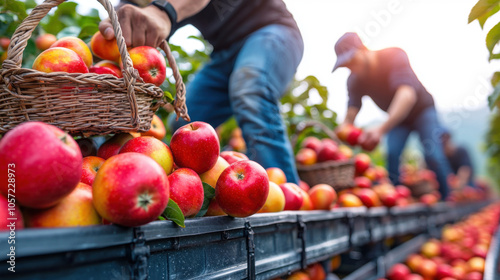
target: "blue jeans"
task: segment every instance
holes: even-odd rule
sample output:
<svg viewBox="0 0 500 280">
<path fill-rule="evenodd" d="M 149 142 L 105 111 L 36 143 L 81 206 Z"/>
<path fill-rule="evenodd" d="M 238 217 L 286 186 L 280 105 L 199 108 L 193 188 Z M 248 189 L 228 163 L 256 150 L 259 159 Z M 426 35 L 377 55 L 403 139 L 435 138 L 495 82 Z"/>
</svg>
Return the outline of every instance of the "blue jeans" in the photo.
<svg viewBox="0 0 500 280">
<path fill-rule="evenodd" d="M 247 156 L 260 164 L 265 168 L 278 167 L 284 171 L 288 182 L 298 183 L 299 179 L 296 169 L 293 153 L 279 109 L 280 100 L 295 73 L 303 54 L 303 42 L 299 32 L 286 26 L 278 25 L 269 25 L 254 32 L 246 38 L 227 49 L 213 52 L 210 60 L 187 86 L 186 104 L 192 121 L 203 121 L 210 124 L 215 128 L 234 115 L 242 132 L 247 148 Z M 187 123 L 183 120 L 175 121 L 172 115 L 169 122 L 171 128 L 174 130 Z"/>
<path fill-rule="evenodd" d="M 399 172 L 400 158 L 408 137 L 413 130 L 418 132 L 423 148 L 425 159 L 429 169 L 435 172 L 439 185 L 439 191 L 445 200 L 449 193 L 447 181 L 448 175 L 452 174 L 452 170 L 448 161 L 444 153 L 442 143 L 440 138 L 443 131 L 438 120 L 436 110 L 433 106 L 424 110 L 415 120 L 412 125 L 401 125 L 397 126 L 390 131 L 387 136 L 388 152 L 387 167 L 391 181 L 395 184 L 399 184 Z"/>
</svg>

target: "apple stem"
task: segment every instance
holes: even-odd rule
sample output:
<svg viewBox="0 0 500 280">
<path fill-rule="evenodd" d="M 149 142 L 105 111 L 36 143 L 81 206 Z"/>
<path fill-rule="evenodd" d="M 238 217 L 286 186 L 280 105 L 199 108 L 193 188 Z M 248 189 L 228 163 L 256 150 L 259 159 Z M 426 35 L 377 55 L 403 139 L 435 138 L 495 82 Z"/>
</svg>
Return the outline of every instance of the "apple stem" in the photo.
<svg viewBox="0 0 500 280">
<path fill-rule="evenodd" d="M 242 173 L 237 173 L 237 179 L 239 180 L 243 180 L 245 177 L 246 176 Z"/>
<path fill-rule="evenodd" d="M 64 143 L 67 144 L 67 138 L 68 134 L 66 132 L 62 137 L 58 138 Z"/>
</svg>

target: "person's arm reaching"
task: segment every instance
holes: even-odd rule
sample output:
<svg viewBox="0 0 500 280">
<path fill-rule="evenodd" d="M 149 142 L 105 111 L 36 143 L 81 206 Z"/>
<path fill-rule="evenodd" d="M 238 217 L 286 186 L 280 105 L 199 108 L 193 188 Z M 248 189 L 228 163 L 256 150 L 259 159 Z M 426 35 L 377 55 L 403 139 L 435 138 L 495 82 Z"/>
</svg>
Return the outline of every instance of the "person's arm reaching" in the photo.
<svg viewBox="0 0 500 280">
<path fill-rule="evenodd" d="M 143 8 L 128 4 L 125 4 L 118 9 L 117 13 L 123 36 L 128 47 L 142 46 L 145 45 L 154 47 L 158 47 L 162 41 L 166 39 L 170 34 L 172 28 L 172 24 L 167 14 L 162 10 L 154 5 L 150 5 Z M 187 18 L 200 12 L 211 0 L 172 0 L 168 1 L 173 7 L 177 14 L 177 21 L 179 22 Z M 114 32 L 109 18 L 102 21 L 99 25 L 99 29 L 106 39 L 110 39 L 114 38 Z"/>
<path fill-rule="evenodd" d="M 360 110 L 358 107 L 350 106 L 349 106 L 347 110 L 346 116 L 344 120 L 343 124 L 348 124 L 352 125 L 354 122 L 356 117 Z"/>
<path fill-rule="evenodd" d="M 365 132 L 360 140 L 361 143 L 368 147 L 375 147 L 378 143 L 383 135 L 390 131 L 393 128 L 400 123 L 406 118 L 413 107 L 417 101 L 417 95 L 413 87 L 407 85 L 403 85 L 398 88 L 394 97 L 387 111 L 389 116 L 387 120 L 380 126 Z"/>
</svg>

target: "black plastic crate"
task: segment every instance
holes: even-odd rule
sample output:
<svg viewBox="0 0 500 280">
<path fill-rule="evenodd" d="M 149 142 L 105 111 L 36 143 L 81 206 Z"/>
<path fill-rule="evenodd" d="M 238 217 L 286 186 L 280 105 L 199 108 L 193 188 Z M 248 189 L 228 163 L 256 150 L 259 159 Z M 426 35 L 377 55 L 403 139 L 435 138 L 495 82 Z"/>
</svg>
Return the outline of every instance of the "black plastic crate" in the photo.
<svg viewBox="0 0 500 280">
<path fill-rule="evenodd" d="M 427 231 L 427 208 L 422 204 L 416 204 L 403 207 L 394 207 L 390 208 L 389 214 L 391 217 L 388 236 L 393 237 L 401 236 L 409 234 L 416 234 L 421 233 Z"/>
<path fill-rule="evenodd" d="M 500 231 L 498 228 L 489 248 L 488 254 L 486 258 L 484 275 L 483 276 L 483 280 L 495 280 L 500 279 Z"/>
</svg>

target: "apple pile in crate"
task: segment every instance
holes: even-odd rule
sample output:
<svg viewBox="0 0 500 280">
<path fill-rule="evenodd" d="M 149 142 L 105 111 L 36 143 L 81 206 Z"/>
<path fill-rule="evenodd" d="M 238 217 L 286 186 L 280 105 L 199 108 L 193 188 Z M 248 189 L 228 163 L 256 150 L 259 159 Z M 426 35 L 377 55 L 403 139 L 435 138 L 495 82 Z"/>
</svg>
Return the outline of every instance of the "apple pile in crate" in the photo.
<svg viewBox="0 0 500 280">
<path fill-rule="evenodd" d="M 106 40 L 99 31 L 95 33 L 90 42 L 90 49 L 84 41 L 76 37 L 65 37 L 57 40 L 55 36 L 51 34 L 46 34 L 39 36 L 35 42 L 38 49 L 43 50 L 36 58 L 33 64 L 32 68 L 39 71 L 48 73 L 53 72 L 82 73 L 111 74 L 121 79 L 122 75 L 122 67 L 121 58 L 117 44 L 116 39 L 110 40 Z M 166 63 L 165 59 L 157 49 L 147 46 L 134 47 L 128 51 L 134 67 L 145 82 L 159 86 L 164 82 L 166 75 Z M 98 63 L 93 64 L 93 55 L 101 59 Z"/>
</svg>

